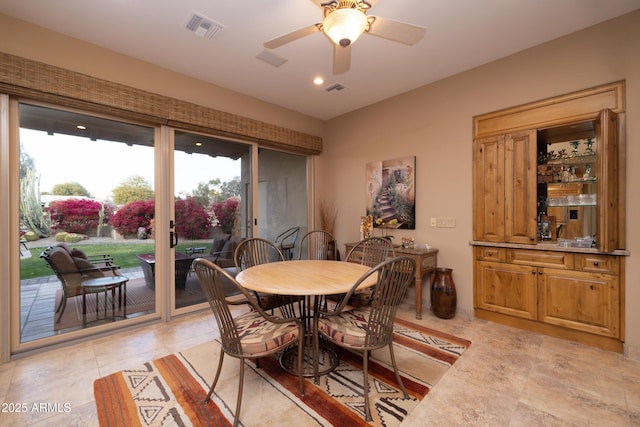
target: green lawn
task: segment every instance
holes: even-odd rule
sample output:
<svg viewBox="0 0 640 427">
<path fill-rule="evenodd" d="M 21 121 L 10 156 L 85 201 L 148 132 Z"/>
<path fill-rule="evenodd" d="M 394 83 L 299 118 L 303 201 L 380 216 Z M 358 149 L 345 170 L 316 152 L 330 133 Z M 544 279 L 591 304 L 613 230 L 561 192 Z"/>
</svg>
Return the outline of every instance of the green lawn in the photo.
<svg viewBox="0 0 640 427">
<path fill-rule="evenodd" d="M 99 244 L 88 244 L 78 245 L 78 248 L 88 255 L 108 254 L 114 258 L 116 264 L 123 268 L 127 268 L 141 266 L 136 254 L 149 253 L 154 251 L 155 243 L 141 243 L 129 244 L 124 241 L 121 243 Z M 52 271 L 48 266 L 45 260 L 40 258 L 40 253 L 46 248 L 32 248 L 30 251 L 33 257 L 20 260 L 20 279 L 27 279 L 53 275 Z M 176 248 L 176 252 L 185 252 L 186 247 L 194 246 L 193 241 L 179 244 Z M 194 245 L 201 247 L 207 245 L 204 244 L 198 243 Z"/>
</svg>

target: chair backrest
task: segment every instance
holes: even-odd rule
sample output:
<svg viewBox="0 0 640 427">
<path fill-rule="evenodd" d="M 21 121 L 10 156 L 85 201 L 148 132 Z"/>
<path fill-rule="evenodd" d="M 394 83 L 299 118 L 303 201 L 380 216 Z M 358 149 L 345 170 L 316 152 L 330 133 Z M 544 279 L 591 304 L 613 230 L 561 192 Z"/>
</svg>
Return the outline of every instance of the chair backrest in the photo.
<svg viewBox="0 0 640 427">
<path fill-rule="evenodd" d="M 253 309 L 264 315 L 263 310 L 255 303 L 253 298 L 244 287 L 241 286 L 229 273 L 219 266 L 208 260 L 200 258 L 197 258 L 193 263 L 193 267 L 199 280 L 202 289 L 212 310 L 220 331 L 220 335 L 222 348 L 225 353 L 238 356 L 243 354 L 241 343 L 236 324 L 230 310 L 228 302 L 225 295 L 225 290 L 223 282 L 223 278 L 234 287 L 243 295 L 247 303 L 252 305 Z"/>
<path fill-rule="evenodd" d="M 274 243 L 281 249 L 290 249 L 294 248 L 300 228 L 299 226 L 295 226 L 297 227 L 292 227 L 286 230 L 277 236 Z"/>
<path fill-rule="evenodd" d="M 345 259 L 347 261 L 354 262 L 358 262 L 363 265 L 373 267 L 384 261 L 388 258 L 395 258 L 395 251 L 391 242 L 387 239 L 380 237 L 370 237 L 359 242 L 350 250 Z"/>
<path fill-rule="evenodd" d="M 369 315 L 365 341 L 365 348 L 379 348 L 387 345 L 391 342 L 393 334 L 393 322 L 399 306 L 403 299 L 409 284 L 413 282 L 416 268 L 415 260 L 410 257 L 403 256 L 393 258 L 379 264 L 360 278 L 349 292 L 348 297 L 356 290 L 360 283 L 372 275 L 378 275 L 378 280 L 374 288 L 371 303 L 368 309 Z"/>
<path fill-rule="evenodd" d="M 234 260 L 237 270 L 241 271 L 253 266 L 276 261 L 284 261 L 285 258 L 282 252 L 271 242 L 265 239 L 259 238 L 250 238 L 242 241 L 237 247 L 235 251 Z"/>
<path fill-rule="evenodd" d="M 63 285 L 63 290 L 67 296 L 79 295 L 82 281 L 92 277 L 101 277 L 105 275 L 100 271 L 86 271 L 94 268 L 90 262 L 83 258 L 73 258 L 65 246 L 50 247 L 41 253 L 40 257 L 44 259 Z"/>
<path fill-rule="evenodd" d="M 299 259 L 320 260 L 337 259 L 337 250 L 334 237 L 329 232 L 321 230 L 315 230 L 308 233 L 301 239 Z M 303 255 L 305 244 L 306 244 L 306 258 Z"/>
</svg>

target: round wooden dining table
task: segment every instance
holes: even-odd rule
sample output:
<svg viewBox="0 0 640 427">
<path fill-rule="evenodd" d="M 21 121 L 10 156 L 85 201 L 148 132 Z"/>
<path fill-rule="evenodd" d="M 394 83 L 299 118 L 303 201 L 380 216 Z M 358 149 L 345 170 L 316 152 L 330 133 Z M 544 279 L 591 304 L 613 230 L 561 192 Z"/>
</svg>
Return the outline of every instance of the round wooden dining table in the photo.
<svg viewBox="0 0 640 427">
<path fill-rule="evenodd" d="M 338 362 L 337 355 L 334 351 L 323 346 L 319 354 L 314 354 L 313 347 L 313 314 L 322 300 L 322 296 L 347 293 L 360 277 L 369 271 L 370 267 L 355 263 L 340 261 L 318 260 L 294 260 L 267 263 L 251 267 L 238 273 L 236 279 L 242 286 L 254 291 L 280 295 L 303 296 L 298 302 L 299 306 L 295 311 L 302 321 L 305 328 L 305 353 L 303 371 L 305 377 L 313 377 L 313 361 L 318 358 L 321 369 L 319 373 L 322 375 L 334 369 Z M 296 368 L 297 347 L 293 346 L 283 353 L 280 359 L 281 365 L 286 371 L 297 375 Z M 361 290 L 374 285 L 377 280 L 377 275 L 372 275 L 357 289 Z"/>
<path fill-rule="evenodd" d="M 294 260 L 268 263 L 255 266 L 240 272 L 236 278 L 239 283 L 248 289 L 255 291 L 273 294 L 305 296 L 316 295 L 330 295 L 348 292 L 358 279 L 370 269 L 370 267 L 355 263 L 340 261 L 316 260 Z M 374 276 L 360 286 L 360 290 L 375 284 L 376 280 Z"/>
</svg>

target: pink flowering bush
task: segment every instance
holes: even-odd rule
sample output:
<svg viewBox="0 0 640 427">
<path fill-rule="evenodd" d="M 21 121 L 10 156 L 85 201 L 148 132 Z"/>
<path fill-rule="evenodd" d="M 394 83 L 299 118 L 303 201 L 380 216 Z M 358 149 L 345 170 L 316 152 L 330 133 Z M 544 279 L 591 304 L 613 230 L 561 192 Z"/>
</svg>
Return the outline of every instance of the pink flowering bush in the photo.
<svg viewBox="0 0 640 427">
<path fill-rule="evenodd" d="M 144 227 L 149 233 L 151 221 L 154 217 L 154 199 L 144 201 L 140 200 L 131 202 L 121 207 L 110 219 L 110 223 L 117 232 L 124 236 L 136 235 L 139 227 Z"/>
<path fill-rule="evenodd" d="M 213 203 L 211 207 L 215 214 L 217 220 L 222 230 L 226 233 L 231 233 L 233 229 L 235 223 L 237 210 L 240 204 L 240 200 L 238 198 L 232 197 L 221 202 Z"/>
<path fill-rule="evenodd" d="M 195 197 L 190 197 L 186 199 L 179 199 L 175 201 L 175 209 L 176 231 L 179 237 L 190 239 L 204 239 L 209 237 L 211 225 L 211 220 L 204 207 L 200 205 Z"/>
<path fill-rule="evenodd" d="M 65 231 L 70 233 L 89 234 L 96 231 L 100 220 L 100 213 L 103 208 L 103 204 L 95 200 L 77 199 L 71 199 L 59 200 L 51 203 L 47 209 L 51 216 L 52 228 L 59 231 Z M 112 211 L 110 206 L 105 206 L 105 216 L 110 216 Z"/>
<path fill-rule="evenodd" d="M 210 233 L 211 223 L 209 216 L 204 208 L 198 204 L 196 198 L 190 197 L 186 199 L 177 199 L 175 203 L 175 215 L 176 231 L 179 237 L 190 239 L 201 239 L 208 238 Z M 110 223 L 116 231 L 125 236 L 132 236 L 137 234 L 139 228 L 143 227 L 148 235 L 154 235 L 154 230 L 152 230 L 155 211 L 154 206 L 154 199 L 144 201 L 135 201 L 127 204 L 120 208 L 111 218 Z"/>
</svg>

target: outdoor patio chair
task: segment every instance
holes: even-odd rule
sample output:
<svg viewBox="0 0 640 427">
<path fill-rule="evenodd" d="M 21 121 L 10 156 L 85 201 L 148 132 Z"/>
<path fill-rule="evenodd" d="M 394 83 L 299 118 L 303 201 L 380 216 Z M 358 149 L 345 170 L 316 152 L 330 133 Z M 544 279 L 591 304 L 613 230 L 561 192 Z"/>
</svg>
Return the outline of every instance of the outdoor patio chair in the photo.
<svg viewBox="0 0 640 427">
<path fill-rule="evenodd" d="M 215 317 L 220 333 L 221 350 L 214 380 L 206 397 L 205 402 L 209 401 L 219 379 L 225 353 L 240 360 L 238 396 L 233 426 L 238 426 L 243 390 L 245 359 L 252 358 L 259 358 L 279 352 L 292 345 L 298 345 L 298 353 L 297 364 L 299 375 L 299 388 L 300 396 L 304 396 L 304 383 L 302 373 L 303 340 L 304 334 L 303 326 L 300 320 L 296 318 L 275 318 L 264 311 L 248 291 L 223 269 L 210 261 L 198 257 L 194 262 L 194 268 Z M 222 277 L 231 282 L 245 298 L 240 302 L 227 300 L 225 296 Z M 229 305 L 247 302 L 253 309 L 234 318 L 231 313 Z"/>
<path fill-rule="evenodd" d="M 59 313 L 55 323 L 59 323 L 66 307 L 67 299 L 82 295 L 82 283 L 87 280 L 99 277 L 104 277 L 109 275 L 120 276 L 119 266 L 115 265 L 112 258 L 106 255 L 102 255 L 91 257 L 86 256 L 82 251 L 76 251 L 72 250 L 67 246 L 59 244 L 60 245 L 48 248 L 40 254 L 40 258 L 44 259 L 60 281 L 62 288 L 62 296 L 55 313 Z M 89 260 L 96 260 L 95 264 Z"/>
<path fill-rule="evenodd" d="M 314 323 L 315 327 L 313 331 L 315 355 L 319 350 L 319 336 L 334 344 L 349 350 L 363 352 L 363 386 L 365 397 L 365 421 L 372 421 L 369 404 L 368 367 L 369 356 L 371 351 L 388 346 L 397 382 L 406 399 L 408 396 L 397 368 L 393 348 L 393 322 L 399 306 L 406 292 L 408 285 L 413 282 L 416 266 L 414 259 L 410 257 L 396 257 L 379 264 L 363 275 L 352 287 L 345 298 L 332 310 L 319 310 L 314 313 Z M 375 286 L 370 306 L 351 310 L 345 311 L 346 303 L 355 292 L 362 282 L 373 275 L 378 275 L 378 280 Z M 314 379 L 318 384 L 318 364 L 316 359 L 314 363 Z"/>
<path fill-rule="evenodd" d="M 297 227 L 292 227 L 286 230 L 276 237 L 274 244 L 280 249 L 284 256 L 286 260 L 291 260 L 293 257 L 293 250 L 295 246 L 300 228 L 299 226 L 295 226 Z"/>
</svg>

